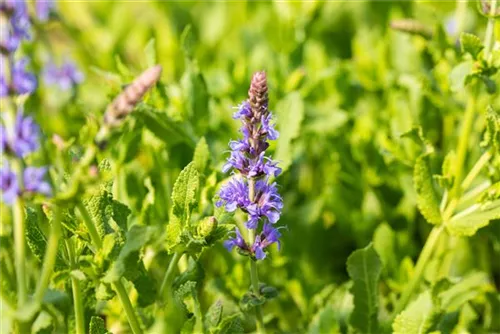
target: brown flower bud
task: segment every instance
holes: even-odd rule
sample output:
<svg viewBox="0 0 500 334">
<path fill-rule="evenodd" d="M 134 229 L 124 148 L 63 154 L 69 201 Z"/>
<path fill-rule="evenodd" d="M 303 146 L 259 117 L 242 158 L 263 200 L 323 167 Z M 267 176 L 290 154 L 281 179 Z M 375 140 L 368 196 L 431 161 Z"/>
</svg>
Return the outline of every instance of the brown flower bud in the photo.
<svg viewBox="0 0 500 334">
<path fill-rule="evenodd" d="M 268 110 L 268 97 L 267 76 L 264 71 L 260 71 L 255 73 L 252 78 L 250 88 L 248 93 L 249 97 L 248 101 L 250 105 L 255 118 L 260 119 L 261 115 L 267 114 Z"/>
</svg>

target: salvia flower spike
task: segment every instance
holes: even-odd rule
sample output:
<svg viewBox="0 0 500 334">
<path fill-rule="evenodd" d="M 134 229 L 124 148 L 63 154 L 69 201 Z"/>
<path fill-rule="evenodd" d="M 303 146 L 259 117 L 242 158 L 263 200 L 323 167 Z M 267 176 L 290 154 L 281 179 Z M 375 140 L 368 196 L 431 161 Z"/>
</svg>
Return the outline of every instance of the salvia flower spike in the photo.
<svg viewBox="0 0 500 334">
<path fill-rule="evenodd" d="M 268 96 L 267 77 L 265 72 L 258 72 L 253 75 L 248 93 L 249 98 L 238 106 L 238 110 L 232 117 L 241 120 L 242 126 L 240 130 L 243 135 L 242 139 L 230 141 L 229 145 L 231 149 L 230 156 L 223 168 L 223 172 L 237 171 L 228 183 L 223 186 L 219 193 L 220 200 L 215 205 L 219 207 L 225 206 L 226 211 L 232 212 L 239 208 L 249 215 L 244 227 L 258 233 L 260 222 L 264 223 L 262 230 L 252 241 L 254 245 L 248 246 L 238 229 L 235 236 L 226 241 L 225 246 L 230 250 L 236 247 L 243 254 L 249 254 L 256 259 L 260 260 L 266 258 L 265 248 L 274 243 L 279 243 L 280 233 L 272 225 L 278 222 L 283 206 L 283 201 L 277 190 L 276 183 L 271 183 L 269 178 L 278 176 L 281 172 L 279 165 L 264 154 L 269 146 L 268 141 L 277 139 L 279 134 L 274 127 L 271 113 L 268 108 L 269 100 Z"/>
</svg>

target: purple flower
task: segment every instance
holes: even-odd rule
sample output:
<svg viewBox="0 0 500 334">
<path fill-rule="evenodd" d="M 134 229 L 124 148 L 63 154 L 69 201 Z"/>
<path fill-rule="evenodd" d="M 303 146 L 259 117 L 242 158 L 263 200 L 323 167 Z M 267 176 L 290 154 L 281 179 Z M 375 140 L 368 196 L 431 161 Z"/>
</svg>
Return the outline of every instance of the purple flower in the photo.
<svg viewBox="0 0 500 334">
<path fill-rule="evenodd" d="M 3 76 L 3 70 L 0 74 L 0 97 L 4 97 L 8 96 L 9 89 L 4 77 Z M 1 64 L 0 67 L 3 67 Z"/>
<path fill-rule="evenodd" d="M 266 116 L 262 116 L 262 124 L 261 131 L 262 135 L 266 135 L 269 140 L 274 140 L 278 139 L 279 135 L 279 132 L 274 128 L 274 124 L 271 123 L 272 119 L 272 113 L 270 113 Z"/>
<path fill-rule="evenodd" d="M 42 22 L 46 22 L 49 18 L 50 13 L 55 9 L 56 1 L 54 0 L 37 0 L 35 4 L 36 14 L 38 20 Z"/>
<path fill-rule="evenodd" d="M 252 112 L 250 104 L 246 101 L 244 101 L 237 107 L 238 111 L 233 114 L 233 118 L 236 119 L 252 118 Z"/>
<path fill-rule="evenodd" d="M 264 224 L 262 233 L 256 237 L 255 241 L 252 247 L 252 251 L 255 255 L 255 259 L 261 260 L 266 257 L 265 248 L 269 246 L 274 243 L 278 243 L 278 250 L 280 250 L 281 245 L 279 239 L 281 235 L 277 228 L 272 227 L 272 225 L 268 223 Z"/>
<path fill-rule="evenodd" d="M 35 76 L 33 74 L 26 71 L 26 66 L 28 62 L 28 58 L 24 58 L 14 63 L 12 71 L 12 90 L 18 94 L 26 94 L 30 93 L 34 91 L 37 85 Z"/>
<path fill-rule="evenodd" d="M 276 188 L 276 183 L 268 184 L 266 180 L 258 180 L 255 185 L 255 198 L 254 202 L 246 207 L 246 210 L 249 214 L 249 219 L 246 224 L 246 228 L 253 229 L 257 228 L 259 220 L 265 217 L 270 223 L 274 224 L 279 220 L 281 211 L 283 207 L 283 201 Z"/>
<path fill-rule="evenodd" d="M 238 207 L 241 208 L 246 208 L 250 203 L 248 196 L 248 187 L 244 180 L 240 178 L 235 177 L 230 180 L 227 184 L 222 187 L 219 194 L 220 200 L 215 205 L 219 207 L 225 203 L 225 207 L 226 211 L 231 212 L 235 211 Z"/>
<path fill-rule="evenodd" d="M 71 89 L 74 85 L 78 84 L 83 81 L 84 77 L 73 62 L 67 60 L 60 66 L 62 67 L 58 67 L 53 63 L 48 63 L 45 68 L 43 75 L 45 83 L 48 85 L 57 85 L 60 89 L 65 90 Z"/>
<path fill-rule="evenodd" d="M 38 126 L 35 122 L 31 116 L 24 117 L 22 112 L 18 112 L 15 123 L 14 130 L 13 138 L 8 140 L 8 144 L 11 150 L 19 157 L 24 157 L 28 154 L 37 150 L 39 146 L 39 140 L 40 130 Z"/>
<path fill-rule="evenodd" d="M 242 250 L 246 250 L 249 248 L 248 247 L 240 232 L 238 228 L 236 226 L 235 231 L 236 236 L 225 241 L 224 243 L 224 247 L 229 251 L 230 251 L 235 247 L 237 247 Z"/>
<path fill-rule="evenodd" d="M 0 170 L 0 188 L 2 191 L 2 198 L 3 202 L 9 205 L 13 204 L 19 194 L 19 189 L 17 180 L 16 176 L 14 172 L 10 170 L 9 166 L 5 165 Z"/>
<path fill-rule="evenodd" d="M 44 181 L 45 175 L 47 171 L 47 167 L 27 167 L 24 171 L 23 176 L 24 174 L 24 191 L 31 193 L 39 193 L 48 196 L 52 195 L 51 188 L 48 182 Z"/>
<path fill-rule="evenodd" d="M 8 142 L 7 139 L 7 135 L 5 127 L 2 125 L 0 125 L 0 154 L 4 154 L 5 150 L 6 152 Z"/>
</svg>

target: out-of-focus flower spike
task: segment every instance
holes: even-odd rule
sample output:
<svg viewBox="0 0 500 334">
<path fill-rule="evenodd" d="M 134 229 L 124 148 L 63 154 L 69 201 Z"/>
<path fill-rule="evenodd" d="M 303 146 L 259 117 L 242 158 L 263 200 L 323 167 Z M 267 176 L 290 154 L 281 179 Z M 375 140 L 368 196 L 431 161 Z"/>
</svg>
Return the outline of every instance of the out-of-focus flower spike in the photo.
<svg viewBox="0 0 500 334">
<path fill-rule="evenodd" d="M 418 21 L 413 19 L 398 19 L 396 20 L 392 20 L 390 24 L 391 28 L 394 30 L 403 32 L 416 35 L 419 35 L 427 39 L 431 39 L 433 35 L 433 30 L 429 27 Z"/>
<path fill-rule="evenodd" d="M 162 68 L 159 64 L 148 69 L 142 73 L 117 96 L 107 108 L 104 117 L 103 125 L 96 137 L 96 142 L 99 147 L 104 148 L 106 144 L 111 130 L 120 127 L 123 123 L 125 118 L 129 115 L 144 96 L 156 83 L 160 79 Z"/>
</svg>

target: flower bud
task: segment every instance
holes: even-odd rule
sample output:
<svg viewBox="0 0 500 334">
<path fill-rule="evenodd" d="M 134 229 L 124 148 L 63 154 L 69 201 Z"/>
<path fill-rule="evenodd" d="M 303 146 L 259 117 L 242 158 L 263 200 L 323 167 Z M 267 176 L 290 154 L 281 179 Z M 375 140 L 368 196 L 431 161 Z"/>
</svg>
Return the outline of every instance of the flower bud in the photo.
<svg viewBox="0 0 500 334">
<path fill-rule="evenodd" d="M 213 216 L 211 216 L 203 219 L 199 224 L 197 228 L 197 232 L 199 236 L 204 238 L 209 236 L 214 232 L 217 227 L 218 223 L 217 219 Z"/>
</svg>

